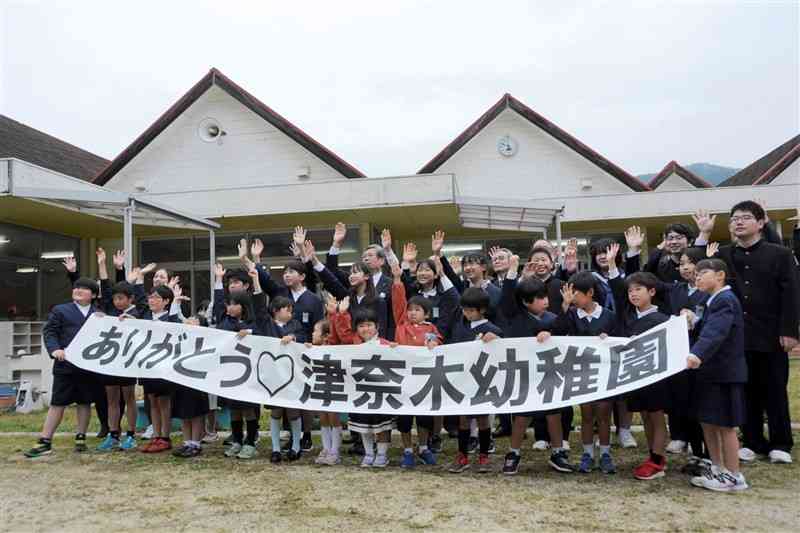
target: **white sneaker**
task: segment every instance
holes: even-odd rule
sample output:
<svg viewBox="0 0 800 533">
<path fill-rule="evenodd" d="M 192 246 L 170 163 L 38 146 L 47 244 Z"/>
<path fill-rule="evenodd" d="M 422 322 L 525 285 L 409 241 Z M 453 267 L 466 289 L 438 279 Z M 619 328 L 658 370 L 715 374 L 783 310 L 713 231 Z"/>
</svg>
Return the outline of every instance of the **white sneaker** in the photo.
<svg viewBox="0 0 800 533">
<path fill-rule="evenodd" d="M 225 450 L 224 455 L 227 457 L 235 457 L 239 454 L 242 449 L 242 445 L 238 443 L 234 442 Z"/>
<path fill-rule="evenodd" d="M 743 491 L 748 489 L 749 487 L 741 471 L 738 475 L 734 475 L 732 476 L 735 481 L 734 487 L 733 485 L 730 490 L 733 492 Z"/>
<path fill-rule="evenodd" d="M 147 440 L 152 439 L 154 433 L 154 429 L 152 424 L 148 426 L 147 427 L 141 436 L 142 439 Z"/>
<path fill-rule="evenodd" d="M 562 448 L 566 451 L 570 451 L 570 445 L 568 440 L 563 440 L 562 443 Z"/>
<path fill-rule="evenodd" d="M 629 429 L 621 429 L 619 433 L 619 442 L 623 448 L 637 448 L 638 444 L 632 433 Z"/>
<path fill-rule="evenodd" d="M 790 454 L 784 451 L 780 450 L 773 450 L 769 452 L 769 458 L 771 463 L 776 464 L 790 464 L 793 462 L 792 458 Z"/>
<path fill-rule="evenodd" d="M 666 446 L 666 452 L 672 454 L 682 454 L 686 447 L 686 442 L 681 440 L 673 440 Z"/>
<path fill-rule="evenodd" d="M 740 448 L 738 454 L 739 460 L 746 463 L 754 462 L 757 458 L 757 454 L 752 450 L 748 448 Z"/>
<path fill-rule="evenodd" d="M 201 440 L 202 443 L 207 443 L 205 444 L 216 442 L 219 438 L 219 436 L 217 432 L 213 432 L 211 433 L 206 433 L 202 439 Z"/>
<path fill-rule="evenodd" d="M 705 478 L 703 482 L 703 488 L 714 491 L 721 492 L 730 492 L 736 484 L 736 478 L 729 472 L 726 470 L 718 473 L 710 478 Z"/>
<path fill-rule="evenodd" d="M 538 440 L 533 444 L 532 449 L 536 451 L 542 451 L 547 450 L 550 446 L 548 442 L 543 440 Z"/>
<path fill-rule="evenodd" d="M 704 488 L 706 479 L 711 479 L 716 475 L 720 474 L 720 470 L 716 465 L 712 465 L 706 469 L 703 474 L 699 476 L 695 476 L 690 479 L 690 484 L 696 487 Z"/>
<path fill-rule="evenodd" d="M 327 450 L 323 449 L 319 454 L 315 460 L 315 464 L 320 465 L 326 464 L 328 454 Z"/>
</svg>

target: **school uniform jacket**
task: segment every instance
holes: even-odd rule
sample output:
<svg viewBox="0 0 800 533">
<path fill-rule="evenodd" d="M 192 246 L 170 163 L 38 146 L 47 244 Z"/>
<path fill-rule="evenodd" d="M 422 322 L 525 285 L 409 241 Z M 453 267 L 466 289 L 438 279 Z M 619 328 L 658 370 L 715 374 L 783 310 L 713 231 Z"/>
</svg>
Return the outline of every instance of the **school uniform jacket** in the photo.
<svg viewBox="0 0 800 533">
<path fill-rule="evenodd" d="M 283 296 L 289 298 L 293 303 L 293 317 L 301 323 L 303 328 L 305 337 L 311 338 L 314 325 L 318 321 L 324 318 L 324 305 L 319 297 L 307 288 L 296 300 L 291 290 L 287 287 L 279 285 L 270 278 L 269 273 L 264 265 L 259 264 L 255 266 L 259 275 L 259 281 L 264 292 L 271 300 L 278 296 Z"/>
<path fill-rule="evenodd" d="M 460 315 L 460 319 L 454 321 L 449 341 L 449 343 L 468 342 L 476 340 L 480 334 L 493 333 L 499 337 L 503 337 L 503 330 L 489 320 L 473 327 L 469 321 L 464 318 L 462 309 L 459 307 L 455 312 Z"/>
<path fill-rule="evenodd" d="M 127 309 L 122 311 L 116 308 L 113 303 L 113 289 L 110 284 L 109 280 L 101 280 L 101 299 L 102 309 L 107 315 L 116 317 L 120 316 L 124 313 L 129 315 L 134 318 L 140 318 L 147 307 L 146 295 L 142 284 L 132 284 L 134 296 L 134 303 Z"/>
<path fill-rule="evenodd" d="M 543 331 L 550 331 L 558 315 L 546 310 L 541 317 L 534 316 L 524 305 L 516 295 L 517 280 L 506 278 L 503 282 L 501 300 L 501 307 L 508 323 L 504 329 L 506 337 L 515 338 L 534 337 Z"/>
<path fill-rule="evenodd" d="M 745 356 L 745 328 L 742 309 L 739 301 L 733 291 L 728 289 L 717 293 L 710 301 L 695 329 L 698 330 L 697 339 L 692 345 L 690 351 L 703 362 L 697 371 L 698 380 L 717 383 L 745 383 L 747 379 L 747 366 Z"/>
<path fill-rule="evenodd" d="M 727 263 L 730 276 L 727 281 L 739 300 L 743 311 L 745 330 L 745 349 L 749 351 L 768 352 L 781 351 L 779 336 L 798 337 L 798 327 L 800 327 L 800 305 L 798 275 L 793 254 L 788 248 L 770 243 L 761 239 L 749 248 L 743 248 L 739 246 L 722 246 L 717 255 Z"/>
<path fill-rule="evenodd" d="M 351 317 L 361 308 L 370 307 L 377 315 L 379 336 L 386 339 L 388 333 L 388 310 L 386 306 L 386 300 L 378 297 L 372 298 L 364 297 L 360 302 L 356 296 L 352 295 L 350 289 L 341 283 L 341 279 L 334 274 L 327 265 L 323 269 L 317 272 L 324 288 L 338 300 L 348 297 L 350 298 L 349 307 L 348 311 Z M 337 334 L 333 322 L 331 330 L 333 337 L 330 343 L 337 344 Z"/>
<path fill-rule="evenodd" d="M 53 356 L 53 352 L 66 349 L 87 320 L 97 309 L 95 305 L 91 304 L 85 317 L 75 302 L 70 302 L 54 306 L 43 329 L 44 343 L 50 357 L 54 359 L 53 374 L 69 375 L 80 370 L 67 360 L 59 361 Z"/>
<path fill-rule="evenodd" d="M 609 336 L 617 336 L 619 329 L 617 316 L 614 312 L 603 306 L 599 306 L 601 313 L 599 317 L 595 318 L 583 317 L 578 315 L 578 310 L 574 307 L 570 307 L 566 313 L 562 312 L 558 315 L 553 325 L 552 332 L 555 335 L 584 336 L 597 336 L 601 334 L 605 334 Z"/>
<path fill-rule="evenodd" d="M 443 337 L 434 324 L 427 321 L 417 324 L 410 323 L 407 318 L 407 304 L 405 292 L 405 288 L 402 282 L 395 282 L 392 286 L 392 297 L 393 313 L 396 326 L 395 335 L 396 342 L 401 345 L 414 346 L 424 346 L 426 343 L 426 336 L 430 334 L 434 335 L 439 344 L 443 343 Z"/>
<path fill-rule="evenodd" d="M 442 289 L 441 282 L 435 282 L 432 291 L 424 292 L 412 278 L 408 270 L 404 270 L 402 279 L 409 299 L 415 296 L 421 296 L 427 299 L 431 303 L 432 309 L 431 321 L 442 335 L 446 337 L 453 311 L 458 306 L 459 300 L 459 295 L 455 287 L 452 286 L 446 290 Z"/>
<path fill-rule="evenodd" d="M 504 327 L 507 321 L 500 308 L 501 288 L 488 279 L 482 288 L 489 296 L 490 301 L 487 318 L 497 326 Z M 455 273 L 446 257 L 442 253 L 441 260 L 443 273 L 446 275 L 456 289 L 458 294 L 462 294 L 470 286 L 469 282 L 464 280 Z"/>
<path fill-rule="evenodd" d="M 254 308 L 256 308 L 255 315 L 255 319 L 250 328 L 242 328 L 245 329 L 252 329 L 255 335 L 277 338 L 282 338 L 290 335 L 295 337 L 295 342 L 302 343 L 311 341 L 311 337 L 306 335 L 305 330 L 300 322 L 294 318 L 284 325 L 278 324 L 267 310 L 265 293 L 261 292 L 253 295 Z"/>
</svg>

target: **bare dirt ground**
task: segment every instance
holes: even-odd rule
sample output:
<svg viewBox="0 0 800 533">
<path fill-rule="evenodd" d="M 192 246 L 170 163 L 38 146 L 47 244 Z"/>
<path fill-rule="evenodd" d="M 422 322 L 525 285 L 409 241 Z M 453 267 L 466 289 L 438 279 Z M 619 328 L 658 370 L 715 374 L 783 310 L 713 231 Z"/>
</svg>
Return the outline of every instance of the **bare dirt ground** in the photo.
<svg viewBox="0 0 800 533">
<path fill-rule="evenodd" d="M 620 472 L 613 476 L 556 474 L 546 466 L 547 453 L 530 451 L 531 439 L 525 440 L 522 471 L 515 477 L 499 474 L 508 439 L 500 440 L 493 460 L 497 473 L 452 475 L 445 470 L 455 451 L 455 443 L 448 440 L 440 466 L 401 471 L 395 454 L 393 466 L 385 470 L 361 470 L 350 457 L 342 467 L 319 467 L 313 464 L 316 451 L 294 464 L 270 465 L 268 438 L 260 444 L 260 457 L 248 462 L 223 458 L 221 442 L 207 446 L 202 456 L 186 461 L 163 454 L 155 457 L 137 453 L 73 453 L 70 438 L 57 438 L 53 455 L 33 461 L 24 458 L 21 453 L 32 445 L 31 437 L 0 437 L 0 531 L 103 531 L 112 530 L 243 531 L 475 531 L 560 531 L 564 530 L 667 531 L 739 530 L 750 531 L 797 531 L 800 526 L 800 454 L 795 452 L 793 465 L 772 465 L 762 461 L 743 469 L 753 488 L 742 494 L 718 494 L 690 487 L 687 477 L 677 472 L 685 459 L 672 457 L 667 477 L 646 483 L 632 479 L 631 470 L 643 456 L 642 450 L 614 450 Z"/>
</svg>

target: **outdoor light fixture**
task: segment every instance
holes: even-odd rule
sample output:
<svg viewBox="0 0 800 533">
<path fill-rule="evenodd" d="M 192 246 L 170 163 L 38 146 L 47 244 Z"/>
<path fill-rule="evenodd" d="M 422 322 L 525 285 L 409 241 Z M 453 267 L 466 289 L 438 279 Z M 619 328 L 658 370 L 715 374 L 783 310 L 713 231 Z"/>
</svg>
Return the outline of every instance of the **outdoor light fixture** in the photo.
<svg viewBox="0 0 800 533">
<path fill-rule="evenodd" d="M 0 244 L 6 244 L 12 242 L 8 238 L 4 236 L 0 236 Z"/>
<path fill-rule="evenodd" d="M 442 251 L 449 254 L 463 252 L 476 251 L 480 251 L 483 249 L 483 245 L 480 243 L 466 243 L 464 244 L 455 244 L 447 245 L 447 244 L 442 247 Z"/>
<path fill-rule="evenodd" d="M 64 259 L 74 257 L 74 251 L 55 251 L 53 252 L 45 252 L 40 255 L 41 259 Z"/>
<path fill-rule="evenodd" d="M 18 267 L 16 270 L 17 273 L 34 273 L 38 272 L 38 268 L 34 267 Z"/>
</svg>

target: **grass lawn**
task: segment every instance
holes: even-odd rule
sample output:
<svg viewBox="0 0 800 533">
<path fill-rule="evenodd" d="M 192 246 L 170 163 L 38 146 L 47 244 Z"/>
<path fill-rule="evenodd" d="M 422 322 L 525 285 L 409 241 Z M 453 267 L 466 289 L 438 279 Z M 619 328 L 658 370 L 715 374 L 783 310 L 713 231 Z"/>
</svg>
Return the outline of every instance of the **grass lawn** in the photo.
<svg viewBox="0 0 800 533">
<path fill-rule="evenodd" d="M 447 472 L 444 465 L 453 459 L 456 443 L 447 439 L 440 466 L 420 467 L 411 472 L 398 469 L 399 442 L 393 443 L 393 465 L 384 470 L 359 468 L 351 457 L 338 467 L 317 467 L 311 454 L 294 463 L 270 464 L 267 439 L 260 444 L 261 454 L 249 462 L 223 458 L 221 442 L 206 447 L 201 457 L 183 461 L 164 454 L 72 452 L 70 438 L 57 438 L 53 455 L 34 460 L 25 459 L 21 453 L 33 443 L 31 438 L 0 436 L 0 476 L 6 489 L 0 503 L 0 529 L 8 531 L 31 530 L 109 530 L 162 530 L 376 531 L 527 531 L 578 530 L 661 531 L 746 530 L 795 531 L 800 520 L 797 496 L 800 486 L 800 454 L 795 452 L 793 465 L 770 465 L 763 461 L 743 468 L 753 489 L 741 494 L 717 494 L 689 486 L 687 477 L 678 472 L 685 459 L 672 457 L 667 477 L 648 482 L 634 480 L 630 470 L 644 457 L 641 450 L 613 450 L 620 470 L 616 475 L 555 473 L 546 466 L 547 453 L 530 451 L 530 438 L 525 443 L 521 473 L 511 477 L 499 473 L 508 440 L 502 439 L 492 460 L 495 472 L 489 474 L 467 473 L 456 475 Z M 573 434 L 573 450 L 578 444 Z"/>
</svg>

